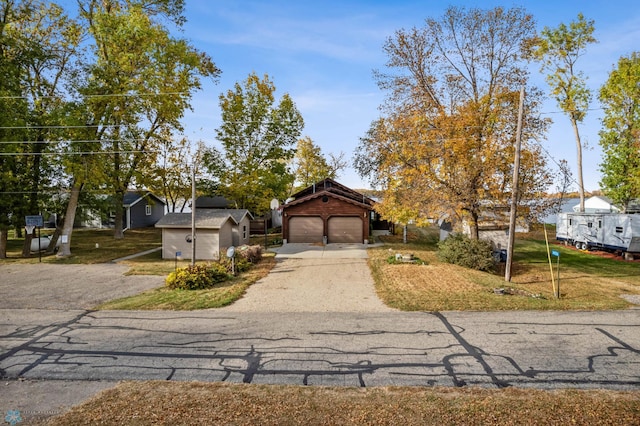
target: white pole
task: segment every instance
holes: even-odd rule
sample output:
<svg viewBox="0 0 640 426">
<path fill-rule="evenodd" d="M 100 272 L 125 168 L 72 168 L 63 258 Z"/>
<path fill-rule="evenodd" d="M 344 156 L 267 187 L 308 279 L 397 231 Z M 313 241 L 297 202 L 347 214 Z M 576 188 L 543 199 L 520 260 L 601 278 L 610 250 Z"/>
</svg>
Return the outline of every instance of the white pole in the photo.
<svg viewBox="0 0 640 426">
<path fill-rule="evenodd" d="M 191 265 L 194 266 L 196 257 L 196 200 L 195 177 L 195 164 L 192 167 L 191 181 L 192 187 L 192 197 L 191 234 L 192 239 L 191 244 L 192 244 L 191 261 Z"/>
</svg>

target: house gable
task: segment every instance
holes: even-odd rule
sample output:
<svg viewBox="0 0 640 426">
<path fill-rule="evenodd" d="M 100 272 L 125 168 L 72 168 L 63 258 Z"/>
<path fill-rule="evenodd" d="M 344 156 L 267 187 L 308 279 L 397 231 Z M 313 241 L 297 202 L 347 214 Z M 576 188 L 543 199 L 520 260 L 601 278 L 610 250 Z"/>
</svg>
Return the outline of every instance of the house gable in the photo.
<svg viewBox="0 0 640 426">
<path fill-rule="evenodd" d="M 289 242 L 357 242 L 362 243 L 369 239 L 370 218 L 373 202 L 366 197 L 330 179 L 326 179 L 294 194 L 294 199 L 282 206 L 283 239 Z"/>
<path fill-rule="evenodd" d="M 374 201 L 364 195 L 337 182 L 331 179 L 327 178 L 312 185 L 290 196 L 296 201 L 300 200 L 312 195 L 323 192 L 335 194 L 363 204 L 373 205 Z"/>
<path fill-rule="evenodd" d="M 164 215 L 166 202 L 149 191 L 127 191 L 124 195 L 123 201 L 124 215 L 123 213 L 124 229 L 141 228 L 155 225 Z"/>
</svg>

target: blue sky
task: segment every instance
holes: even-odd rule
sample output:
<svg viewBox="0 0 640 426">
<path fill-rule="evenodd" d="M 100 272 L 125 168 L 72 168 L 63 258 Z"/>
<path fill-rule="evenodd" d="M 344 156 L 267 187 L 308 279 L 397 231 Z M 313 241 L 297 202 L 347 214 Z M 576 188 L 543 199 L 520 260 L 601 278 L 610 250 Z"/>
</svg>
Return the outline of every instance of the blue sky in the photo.
<svg viewBox="0 0 640 426">
<path fill-rule="evenodd" d="M 276 97 L 289 92 L 305 120 L 304 136 L 309 136 L 326 154 L 343 152 L 350 161 L 355 148 L 373 120 L 379 116 L 378 107 L 385 98 L 372 77 L 373 69 L 383 69 L 386 61 L 381 45 L 398 29 L 422 26 L 425 18 L 440 18 L 449 5 L 488 8 L 521 6 L 533 15 L 539 30 L 546 26 L 554 27 L 563 22 L 568 24 L 581 12 L 589 19 L 595 20 L 597 44 L 590 46 L 578 66 L 589 77 L 588 84 L 594 91 L 593 109 L 579 128 L 587 149 L 583 152 L 585 187 L 587 191 L 599 188 L 601 152 L 598 143 L 601 113 L 596 93 L 620 57 L 640 48 L 640 9 L 635 1 L 623 0 L 608 1 L 596 0 L 569 1 L 523 0 L 518 2 L 478 1 L 397 0 L 393 1 L 338 0 L 304 1 L 186 0 L 186 22 L 181 35 L 199 49 L 208 53 L 222 72 L 218 85 L 207 81 L 202 90 L 193 96 L 193 111 L 184 117 L 185 135 L 194 141 L 201 140 L 218 147 L 213 131 L 220 125 L 219 95 L 245 79 L 252 72 L 269 75 L 277 88 Z M 576 162 L 576 146 L 571 127 L 566 116 L 559 114 L 556 102 L 550 98 L 542 110 L 555 121 L 543 145 L 554 160 L 567 159 L 572 168 Z M 350 168 L 340 175 L 339 181 L 353 188 L 366 188 L 370 185 Z M 536 65 L 532 65 L 532 81 L 548 93 L 548 88 Z"/>
</svg>

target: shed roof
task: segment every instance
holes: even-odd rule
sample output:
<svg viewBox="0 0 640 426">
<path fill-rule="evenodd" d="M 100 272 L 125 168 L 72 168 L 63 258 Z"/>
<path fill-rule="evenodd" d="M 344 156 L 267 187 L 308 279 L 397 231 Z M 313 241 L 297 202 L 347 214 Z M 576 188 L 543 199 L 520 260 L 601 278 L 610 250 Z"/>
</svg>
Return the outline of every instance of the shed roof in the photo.
<svg viewBox="0 0 640 426">
<path fill-rule="evenodd" d="M 202 210 L 196 210 L 195 221 L 196 228 L 203 229 L 220 229 L 229 219 L 234 225 L 239 223 L 229 211 L 225 209 L 206 209 Z M 168 213 L 159 220 L 155 226 L 161 228 L 191 228 L 192 224 L 192 213 Z"/>
<path fill-rule="evenodd" d="M 234 219 L 238 224 L 243 220 L 245 216 L 249 216 L 249 220 L 253 220 L 253 215 L 246 209 L 225 209 L 226 212 L 229 212 Z"/>
</svg>

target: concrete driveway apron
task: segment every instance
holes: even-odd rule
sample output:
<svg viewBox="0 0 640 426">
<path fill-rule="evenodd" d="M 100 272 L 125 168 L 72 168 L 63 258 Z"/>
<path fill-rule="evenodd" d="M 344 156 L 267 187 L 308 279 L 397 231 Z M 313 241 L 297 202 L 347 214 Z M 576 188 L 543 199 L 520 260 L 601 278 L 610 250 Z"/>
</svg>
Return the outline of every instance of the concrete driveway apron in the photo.
<svg viewBox="0 0 640 426">
<path fill-rule="evenodd" d="M 250 287 L 244 297 L 223 310 L 238 312 L 388 312 L 394 310 L 385 306 L 376 295 L 373 281 L 367 263 L 367 246 L 362 244 L 333 244 L 323 245 L 290 243 L 276 249 L 276 265 L 269 275 Z"/>
</svg>

